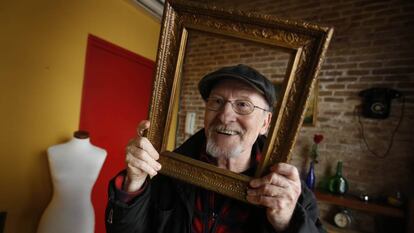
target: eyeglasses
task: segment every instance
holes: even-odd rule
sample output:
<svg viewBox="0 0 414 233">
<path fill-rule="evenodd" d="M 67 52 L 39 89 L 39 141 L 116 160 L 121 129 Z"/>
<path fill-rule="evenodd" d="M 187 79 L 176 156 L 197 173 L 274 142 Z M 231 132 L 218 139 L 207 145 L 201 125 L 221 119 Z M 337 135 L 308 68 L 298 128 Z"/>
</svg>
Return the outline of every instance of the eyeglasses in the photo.
<svg viewBox="0 0 414 233">
<path fill-rule="evenodd" d="M 260 107 L 255 105 L 251 102 L 247 100 L 236 100 L 232 101 L 228 100 L 225 100 L 221 98 L 214 97 L 210 97 L 209 99 L 208 97 L 206 104 L 206 108 L 213 111 L 219 111 L 227 102 L 231 104 L 233 110 L 237 113 L 241 115 L 247 115 L 253 112 L 255 108 L 268 112 L 269 110 Z"/>
</svg>

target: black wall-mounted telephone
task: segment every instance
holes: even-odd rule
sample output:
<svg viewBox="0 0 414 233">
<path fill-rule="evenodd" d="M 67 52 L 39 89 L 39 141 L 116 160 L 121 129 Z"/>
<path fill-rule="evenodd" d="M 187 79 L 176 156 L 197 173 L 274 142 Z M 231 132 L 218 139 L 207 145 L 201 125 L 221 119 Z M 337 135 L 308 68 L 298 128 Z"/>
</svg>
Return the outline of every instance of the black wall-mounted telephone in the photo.
<svg viewBox="0 0 414 233">
<path fill-rule="evenodd" d="M 359 94 L 363 99 L 362 110 L 362 114 L 364 117 L 371 118 L 384 119 L 388 117 L 389 115 L 391 104 L 391 100 L 395 98 L 399 98 L 402 96 L 401 92 L 392 89 L 386 88 L 372 88 L 361 91 Z"/>
</svg>

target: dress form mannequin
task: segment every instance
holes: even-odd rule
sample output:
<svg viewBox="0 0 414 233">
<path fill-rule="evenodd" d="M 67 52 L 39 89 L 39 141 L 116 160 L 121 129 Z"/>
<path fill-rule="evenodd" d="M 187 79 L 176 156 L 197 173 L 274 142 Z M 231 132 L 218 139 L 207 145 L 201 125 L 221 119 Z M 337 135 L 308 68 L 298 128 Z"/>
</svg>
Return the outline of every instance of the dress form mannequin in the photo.
<svg viewBox="0 0 414 233">
<path fill-rule="evenodd" d="M 49 147 L 47 151 L 54 190 L 52 199 L 41 218 L 38 229 L 38 233 L 93 233 L 95 221 L 94 210 L 91 201 L 91 191 L 100 171 L 106 157 L 106 151 L 91 144 L 89 138 L 89 134 L 84 131 L 76 131 L 73 138 L 66 143 L 61 144 Z"/>
</svg>

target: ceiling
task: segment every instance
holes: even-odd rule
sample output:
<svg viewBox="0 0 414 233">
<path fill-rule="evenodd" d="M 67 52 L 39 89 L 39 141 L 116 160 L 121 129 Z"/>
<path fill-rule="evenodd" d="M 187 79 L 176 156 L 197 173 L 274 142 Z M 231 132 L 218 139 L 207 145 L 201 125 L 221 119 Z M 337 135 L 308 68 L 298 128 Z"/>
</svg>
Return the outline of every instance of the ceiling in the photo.
<svg viewBox="0 0 414 233">
<path fill-rule="evenodd" d="M 161 19 L 163 12 L 163 6 L 165 2 L 165 0 L 130 0 L 135 4 L 141 7 L 152 15 L 156 17 L 157 19 L 161 20 Z"/>
</svg>

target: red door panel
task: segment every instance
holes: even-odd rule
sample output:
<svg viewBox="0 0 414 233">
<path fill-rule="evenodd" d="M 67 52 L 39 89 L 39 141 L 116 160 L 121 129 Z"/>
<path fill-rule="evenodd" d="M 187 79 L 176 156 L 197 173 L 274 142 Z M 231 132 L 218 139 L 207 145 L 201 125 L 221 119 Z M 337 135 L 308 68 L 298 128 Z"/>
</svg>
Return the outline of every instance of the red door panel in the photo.
<svg viewBox="0 0 414 233">
<path fill-rule="evenodd" d="M 147 118 L 152 89 L 154 62 L 94 36 L 90 35 L 88 40 L 82 98 L 79 129 L 90 131 L 91 143 L 106 150 L 108 154 L 92 193 L 92 201 L 95 211 L 95 233 L 105 233 L 104 212 L 107 200 L 107 188 L 109 180 L 125 167 L 125 147 L 130 138 L 135 137 L 137 122 Z"/>
</svg>

